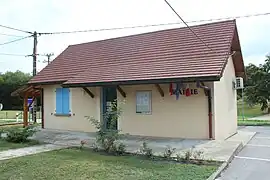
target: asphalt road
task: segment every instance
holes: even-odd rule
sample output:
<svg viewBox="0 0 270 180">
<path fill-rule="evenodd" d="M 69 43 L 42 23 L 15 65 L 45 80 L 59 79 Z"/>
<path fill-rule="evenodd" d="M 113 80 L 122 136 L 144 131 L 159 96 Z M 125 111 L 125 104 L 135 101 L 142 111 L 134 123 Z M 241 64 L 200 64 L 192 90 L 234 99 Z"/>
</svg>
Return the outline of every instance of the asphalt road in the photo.
<svg viewBox="0 0 270 180">
<path fill-rule="evenodd" d="M 270 180 L 270 127 L 246 127 L 240 130 L 258 132 L 251 140 L 243 149 L 234 159 L 226 170 L 222 173 L 220 177 L 215 180 Z"/>
</svg>

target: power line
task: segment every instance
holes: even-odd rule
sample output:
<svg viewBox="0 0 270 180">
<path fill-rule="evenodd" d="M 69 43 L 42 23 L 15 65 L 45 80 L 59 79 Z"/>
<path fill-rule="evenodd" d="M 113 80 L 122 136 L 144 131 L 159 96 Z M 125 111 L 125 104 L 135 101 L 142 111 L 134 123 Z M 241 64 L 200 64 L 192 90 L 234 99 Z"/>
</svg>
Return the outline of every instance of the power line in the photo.
<svg viewBox="0 0 270 180">
<path fill-rule="evenodd" d="M 132 26 L 118 27 L 110 28 L 92 29 L 84 30 L 66 31 L 54 32 L 40 33 L 37 34 L 41 35 L 52 35 L 63 34 L 82 33 L 90 32 L 109 31 L 117 30 L 130 29 L 141 28 L 154 27 L 165 26 L 174 25 L 178 25 L 184 23 L 182 22 L 174 22 L 172 23 L 168 23 L 152 24 L 144 25 Z M 253 17 L 270 15 L 270 12 L 266 12 L 268 13 L 249 14 L 248 15 L 236 16 L 223 17 L 219 18 L 207 19 L 200 20 L 188 21 L 185 23 L 200 23 L 205 22 L 218 21 L 234 19 L 247 18 Z"/>
<path fill-rule="evenodd" d="M 0 53 L 0 55 L 9 56 L 24 56 L 25 57 L 27 55 L 18 54 L 4 53 Z"/>
<path fill-rule="evenodd" d="M 175 10 L 170 4 L 167 0 L 164 0 L 166 3 L 178 17 L 187 27 L 202 43 L 208 48 L 212 51 L 212 49 L 198 36 L 189 26 L 183 19 Z"/>
<path fill-rule="evenodd" d="M 13 30 L 22 32 L 26 33 L 33 34 L 32 32 L 19 29 L 7 26 L 3 25 L 0 25 L 0 27 L 1 27 Z"/>
<path fill-rule="evenodd" d="M 12 34 L 0 33 L 0 35 L 14 37 L 23 37 L 25 36 L 14 35 Z"/>
<path fill-rule="evenodd" d="M 32 37 L 32 35 L 30 36 L 28 36 L 21 38 L 10 41 L 0 44 L 0 45 L 4 45 L 9 44 L 15 42 L 20 41 L 27 38 Z"/>
</svg>

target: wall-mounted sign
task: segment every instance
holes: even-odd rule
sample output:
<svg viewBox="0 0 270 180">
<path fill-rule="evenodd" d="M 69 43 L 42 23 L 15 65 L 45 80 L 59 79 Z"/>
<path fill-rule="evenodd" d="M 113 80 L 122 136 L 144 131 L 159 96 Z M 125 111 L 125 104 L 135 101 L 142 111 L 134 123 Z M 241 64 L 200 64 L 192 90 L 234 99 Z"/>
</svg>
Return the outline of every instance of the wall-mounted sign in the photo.
<svg viewBox="0 0 270 180">
<path fill-rule="evenodd" d="M 197 95 L 198 93 L 198 89 L 189 89 L 189 94 L 192 95 Z M 186 89 L 179 89 L 178 92 L 179 90 L 179 94 L 182 95 L 186 95 Z M 177 91 L 177 90 L 173 90 L 173 94 L 175 95 Z"/>
<path fill-rule="evenodd" d="M 190 94 L 193 95 L 197 95 L 198 93 L 198 89 L 188 89 L 190 90 Z M 186 93 L 186 89 L 179 89 L 180 96 L 181 95 L 185 95 Z"/>
</svg>

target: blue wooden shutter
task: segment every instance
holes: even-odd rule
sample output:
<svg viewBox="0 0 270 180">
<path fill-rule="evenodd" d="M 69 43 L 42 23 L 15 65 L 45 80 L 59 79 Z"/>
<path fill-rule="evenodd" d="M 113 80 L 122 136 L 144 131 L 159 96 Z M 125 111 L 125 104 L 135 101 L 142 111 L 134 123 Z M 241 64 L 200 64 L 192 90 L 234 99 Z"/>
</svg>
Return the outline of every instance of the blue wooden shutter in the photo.
<svg viewBox="0 0 270 180">
<path fill-rule="evenodd" d="M 56 114 L 62 114 L 63 113 L 62 108 L 62 88 L 56 88 Z"/>
<path fill-rule="evenodd" d="M 62 100 L 63 114 L 69 114 L 70 110 L 70 106 L 69 108 L 70 104 L 69 100 L 70 96 L 69 89 L 67 88 L 63 88 L 62 91 Z"/>
</svg>

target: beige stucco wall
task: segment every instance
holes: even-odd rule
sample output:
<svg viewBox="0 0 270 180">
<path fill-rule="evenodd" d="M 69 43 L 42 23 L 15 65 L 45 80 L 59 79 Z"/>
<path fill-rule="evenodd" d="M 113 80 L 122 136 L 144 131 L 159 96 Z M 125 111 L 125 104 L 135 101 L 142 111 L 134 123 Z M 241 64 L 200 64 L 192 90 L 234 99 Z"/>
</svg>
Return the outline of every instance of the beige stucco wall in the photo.
<svg viewBox="0 0 270 180">
<path fill-rule="evenodd" d="M 175 96 L 169 96 L 169 87 L 168 83 L 161 86 L 166 96 L 162 98 L 158 91 L 154 85 L 121 86 L 126 93 L 127 97 L 124 99 L 119 92 L 118 95 L 118 101 L 125 104 L 121 104 L 121 109 L 123 112 L 119 121 L 119 129 L 121 129 L 123 133 L 128 133 L 132 135 L 148 136 L 165 137 L 172 137 L 204 139 L 208 139 L 208 109 L 207 98 L 204 94 L 203 89 L 198 89 L 199 93 L 190 97 L 182 96 L 177 101 Z M 136 114 L 136 90 L 152 90 L 152 113 L 148 115 Z M 194 84 L 190 84 L 190 88 L 196 88 Z"/>
<path fill-rule="evenodd" d="M 214 106 L 213 104 L 214 110 L 214 115 L 213 113 L 214 118 L 214 122 L 215 130 L 214 135 L 215 133 L 215 139 L 224 139 L 236 133 L 237 129 L 237 95 L 236 90 L 233 89 L 232 82 L 235 78 L 235 72 L 233 62 L 231 57 L 230 57 L 226 66 L 224 70 L 223 77 L 219 80 L 221 81 L 214 82 L 214 92 L 213 96 L 214 100 Z"/>
<path fill-rule="evenodd" d="M 91 98 L 82 88 L 70 88 L 70 103 L 71 115 L 70 117 L 60 116 L 56 116 L 54 115 L 56 107 L 56 100 L 55 95 L 56 97 L 55 89 L 60 85 L 44 86 L 44 128 L 51 129 L 69 130 L 78 131 L 93 132 L 96 130 L 85 116 L 92 116 L 98 119 L 100 118 L 100 88 L 89 88 L 95 96 L 95 98 Z"/>
</svg>

